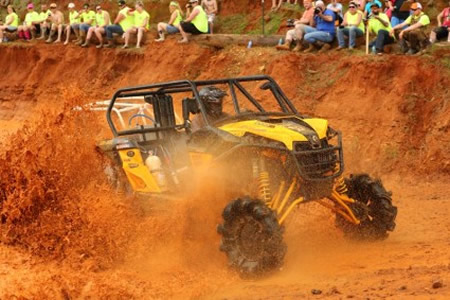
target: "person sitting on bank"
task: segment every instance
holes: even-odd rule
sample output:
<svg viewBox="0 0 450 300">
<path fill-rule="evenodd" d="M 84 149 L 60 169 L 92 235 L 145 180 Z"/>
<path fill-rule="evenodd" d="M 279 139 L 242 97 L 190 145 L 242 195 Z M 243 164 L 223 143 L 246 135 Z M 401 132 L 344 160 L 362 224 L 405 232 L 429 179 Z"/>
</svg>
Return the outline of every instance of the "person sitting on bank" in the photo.
<svg viewBox="0 0 450 300">
<path fill-rule="evenodd" d="M 363 17 L 363 13 L 357 9 L 357 4 L 353 2 L 350 2 L 349 9 L 344 16 L 343 22 L 337 30 L 337 37 L 339 45 L 337 49 L 338 51 L 346 48 L 345 43 L 345 36 L 349 37 L 349 49 L 354 49 L 356 45 L 356 38 L 363 36 L 365 31 L 365 27 L 363 21 L 362 22 Z"/>
<path fill-rule="evenodd" d="M 403 53 L 414 54 L 418 53 L 425 49 L 428 46 L 429 42 L 428 38 L 424 32 L 426 28 L 430 23 L 430 19 L 426 14 L 422 12 L 422 5 L 417 2 L 411 4 L 411 11 L 414 13 L 408 17 L 404 22 L 395 26 L 391 29 L 391 33 L 393 33 L 397 30 L 400 31 L 398 35 L 399 40 L 401 48 Z"/>
<path fill-rule="evenodd" d="M 6 16 L 5 23 L 4 25 L 0 26 L 0 43 L 4 42 L 3 41 L 4 31 L 12 33 L 13 32 L 17 31 L 19 24 L 19 18 L 15 11 L 14 7 L 12 5 L 8 5 L 7 8 L 8 15 Z"/>
<path fill-rule="evenodd" d="M 283 45 L 278 45 L 275 47 L 279 50 L 290 50 L 291 45 L 294 40 L 297 44 L 292 51 L 301 51 L 303 46 L 302 47 L 303 38 L 304 34 L 310 32 L 314 28 L 309 25 L 312 21 L 314 14 L 314 8 L 310 0 L 304 0 L 303 4 L 305 8 L 305 10 L 300 20 L 295 20 L 294 23 L 295 28 L 290 30 L 286 33 L 285 42 Z"/>
<path fill-rule="evenodd" d="M 108 12 L 102 9 L 103 8 L 99 5 L 96 6 L 95 23 L 96 25 L 90 27 L 87 33 L 86 39 L 85 43 L 80 46 L 83 47 L 88 47 L 90 43 L 91 39 L 94 34 L 94 32 L 96 36 L 99 41 L 99 44 L 95 47 L 98 49 L 103 47 L 103 40 L 102 36 L 105 32 L 105 27 L 109 25 L 110 25 L 110 16 Z"/>
<path fill-rule="evenodd" d="M 57 39 L 52 43 L 60 43 L 61 41 L 64 24 L 64 14 L 60 11 L 57 9 L 57 5 L 53 2 L 50 6 L 51 15 L 50 18 L 51 25 L 50 32 L 48 39 L 47 38 L 46 43 L 51 43 L 52 41 L 52 37 L 55 32 L 57 32 Z"/>
<path fill-rule="evenodd" d="M 335 36 L 335 19 L 336 17 L 334 12 L 325 8 L 323 1 L 316 1 L 316 7 L 314 11 L 314 16 L 310 25 L 312 27 L 316 27 L 305 34 L 304 39 L 309 45 L 309 48 L 304 51 L 306 53 L 313 51 L 316 47 L 321 48 L 318 52 L 323 52 L 331 48 L 330 44 L 333 40 Z"/>
<path fill-rule="evenodd" d="M 216 15 L 218 11 L 218 6 L 216 0 L 202 0 L 201 5 L 205 11 L 207 15 L 209 28 L 209 33 L 212 34 L 213 34 L 213 26 Z"/>
<path fill-rule="evenodd" d="M 81 19 L 80 20 L 80 15 L 75 9 L 75 5 L 74 3 L 70 3 L 68 4 L 69 14 L 69 25 L 67 25 L 65 29 L 66 39 L 64 43 L 65 46 L 69 43 L 70 37 L 72 31 L 74 32 L 77 39 L 77 43 L 79 40 L 79 30 L 78 30 Z M 74 29 L 77 28 L 76 30 Z"/>
<path fill-rule="evenodd" d="M 20 26 L 18 26 L 17 33 L 19 38 L 26 40 L 28 40 L 32 39 L 32 34 L 31 34 L 35 29 L 35 23 L 39 21 L 39 14 L 35 11 L 34 10 L 34 5 L 31 3 L 27 5 L 27 13 L 25 16 L 24 24 Z"/>
<path fill-rule="evenodd" d="M 122 36 L 126 31 L 134 26 L 134 15 L 127 13 L 131 10 L 126 4 L 126 0 L 119 0 L 118 5 L 119 3 L 120 10 L 115 20 L 113 25 L 109 25 L 105 27 L 106 35 L 108 43 L 102 47 L 109 48 L 114 46 L 113 34 L 118 34 Z"/>
<path fill-rule="evenodd" d="M 130 34 L 137 34 L 137 39 L 136 48 L 140 48 L 144 32 L 148 32 L 150 24 L 150 16 L 148 12 L 144 10 L 144 5 L 142 1 L 138 1 L 135 6 L 135 11 L 133 12 L 134 16 L 134 26 L 126 31 L 124 37 L 125 42 L 123 48 L 129 48 L 129 42 Z"/>
<path fill-rule="evenodd" d="M 375 3 L 373 3 L 371 9 L 372 13 L 368 22 L 368 27 L 369 33 L 376 35 L 375 39 L 369 43 L 369 46 L 372 50 L 375 46 L 375 54 L 382 55 L 384 51 L 384 47 L 389 44 L 391 44 L 395 42 L 394 34 L 390 32 L 392 28 L 388 17 L 385 13 L 381 12 L 381 8 Z"/>
<path fill-rule="evenodd" d="M 183 38 L 178 43 L 188 43 L 188 38 L 187 33 L 190 33 L 194 35 L 204 34 L 208 32 L 208 21 L 207 16 L 205 12 L 202 7 L 198 4 L 198 0 L 190 0 L 186 6 L 188 10 L 187 13 L 188 16 L 185 21 L 180 22 L 178 28 Z M 192 12 L 189 11 L 192 9 Z"/>
<path fill-rule="evenodd" d="M 37 34 L 41 34 L 42 35 L 36 39 L 42 40 L 46 39 L 46 35 L 49 34 L 50 30 L 50 21 L 51 11 L 48 9 L 47 4 L 41 4 L 41 10 L 39 14 L 39 22 L 36 22 L 34 26 L 35 29 Z"/>
<path fill-rule="evenodd" d="M 447 43 L 450 43 L 450 1 L 448 1 L 448 5 L 437 17 L 438 26 L 432 30 L 431 34 L 430 35 L 430 43 L 434 43 L 438 40 L 445 39 L 447 39 Z"/>
<path fill-rule="evenodd" d="M 92 27 L 96 28 L 96 13 L 91 9 L 89 9 L 90 7 L 88 3 L 87 3 L 83 5 L 83 9 L 81 13 L 81 16 L 82 22 L 79 27 L 80 40 L 77 44 L 81 46 L 86 43 L 87 38 L 87 34 Z M 91 30 L 91 34 L 92 36 L 92 32 Z M 85 41 L 82 40 L 85 39 Z"/>
<path fill-rule="evenodd" d="M 157 27 L 159 38 L 154 40 L 157 42 L 161 42 L 165 40 L 165 33 L 170 34 L 175 34 L 180 32 L 178 28 L 179 25 L 183 18 L 184 17 L 183 12 L 178 2 L 176 1 L 171 1 L 169 5 L 169 10 L 171 14 L 171 16 L 168 23 L 165 23 L 161 22 L 157 24 Z"/>
</svg>

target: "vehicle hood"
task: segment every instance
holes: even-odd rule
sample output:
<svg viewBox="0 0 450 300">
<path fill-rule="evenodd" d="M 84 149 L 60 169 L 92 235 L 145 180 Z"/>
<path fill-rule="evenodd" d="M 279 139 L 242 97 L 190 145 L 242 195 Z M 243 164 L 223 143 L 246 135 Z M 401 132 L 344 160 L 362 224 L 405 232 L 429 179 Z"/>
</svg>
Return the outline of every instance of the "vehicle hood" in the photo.
<svg viewBox="0 0 450 300">
<path fill-rule="evenodd" d="M 218 128 L 238 137 L 242 137 L 248 134 L 252 134 L 283 143 L 289 150 L 293 150 L 293 142 L 308 142 L 308 141 L 326 138 L 328 126 L 328 121 L 323 119 L 315 118 L 307 118 L 303 119 L 297 118 L 289 118 L 283 119 L 279 118 L 275 124 L 272 119 L 270 122 L 255 120 L 240 121 L 226 124 Z"/>
</svg>

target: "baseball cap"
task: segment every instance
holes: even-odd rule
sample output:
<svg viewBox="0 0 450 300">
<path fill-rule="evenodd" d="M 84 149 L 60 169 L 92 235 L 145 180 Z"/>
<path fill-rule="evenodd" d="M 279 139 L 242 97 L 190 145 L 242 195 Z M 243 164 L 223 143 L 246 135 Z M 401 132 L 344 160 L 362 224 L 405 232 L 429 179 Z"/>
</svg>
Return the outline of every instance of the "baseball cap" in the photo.
<svg viewBox="0 0 450 300">
<path fill-rule="evenodd" d="M 416 2 L 414 3 L 412 3 L 410 9 L 422 9 L 422 5 L 420 3 Z"/>
<path fill-rule="evenodd" d="M 57 7 L 56 3 L 51 3 L 50 6 L 50 8 L 56 8 Z"/>
<path fill-rule="evenodd" d="M 75 8 L 75 4 L 73 3 L 69 3 L 68 6 L 68 8 Z"/>
<path fill-rule="evenodd" d="M 192 3 L 196 3 L 199 1 L 197 0 L 190 0 L 187 2 Z"/>
<path fill-rule="evenodd" d="M 27 6 L 27 9 L 33 9 L 34 7 L 35 6 L 31 3 L 30 2 Z"/>
<path fill-rule="evenodd" d="M 376 7 L 381 8 L 381 7 L 378 3 L 374 2 L 371 2 L 373 3 L 369 6 L 372 8 L 372 7 Z"/>
<path fill-rule="evenodd" d="M 126 1 L 124 0 L 119 0 L 118 3 L 120 6 L 127 4 L 126 3 Z"/>
<path fill-rule="evenodd" d="M 316 1 L 315 4 L 316 7 L 321 6 L 325 6 L 324 2 L 322 1 Z"/>
</svg>

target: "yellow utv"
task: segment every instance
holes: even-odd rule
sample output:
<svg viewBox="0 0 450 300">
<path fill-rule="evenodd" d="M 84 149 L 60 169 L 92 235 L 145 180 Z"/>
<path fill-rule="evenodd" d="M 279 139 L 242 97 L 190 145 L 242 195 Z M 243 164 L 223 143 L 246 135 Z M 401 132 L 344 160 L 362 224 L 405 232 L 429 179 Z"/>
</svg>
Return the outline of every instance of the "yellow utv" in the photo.
<svg viewBox="0 0 450 300">
<path fill-rule="evenodd" d="M 287 250 L 282 236 L 284 222 L 296 206 L 313 200 L 331 210 L 336 215 L 336 225 L 347 236 L 360 239 L 384 239 L 395 227 L 397 208 L 392 204 L 391 193 L 384 188 L 380 180 L 371 178 L 368 174 L 351 175 L 347 178 L 343 177 L 344 166 L 341 133 L 329 126 L 328 120 L 301 115 L 271 76 L 260 76 L 198 81 L 183 80 L 119 89 L 108 104 L 106 118 L 115 138 L 101 142 L 99 146 L 119 168 L 120 172 L 108 171 L 113 180 L 123 177 L 132 191 L 139 194 L 157 194 L 162 195 L 182 193 L 192 180 L 193 170 L 198 167 L 225 165 L 224 179 L 232 194 L 240 196 L 230 200 L 222 212 L 223 222 L 216 228 L 222 239 L 220 249 L 227 255 L 230 266 L 245 276 L 260 275 L 280 268 Z M 202 95 L 202 91 L 220 91 L 219 114 L 210 114 L 212 109 Z"/>
</svg>

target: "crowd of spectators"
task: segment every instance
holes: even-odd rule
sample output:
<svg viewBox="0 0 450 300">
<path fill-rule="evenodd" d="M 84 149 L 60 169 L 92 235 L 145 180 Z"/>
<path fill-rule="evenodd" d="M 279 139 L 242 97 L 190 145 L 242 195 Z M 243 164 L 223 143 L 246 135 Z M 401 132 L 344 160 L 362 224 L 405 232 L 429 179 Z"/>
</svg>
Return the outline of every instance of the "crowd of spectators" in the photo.
<svg viewBox="0 0 450 300">
<path fill-rule="evenodd" d="M 450 44 L 450 0 L 448 5 L 437 17 L 438 26 L 429 33 L 430 19 L 423 11 L 422 5 L 414 0 L 386 0 L 384 5 L 378 0 L 354 0 L 349 3 L 347 11 L 343 15 L 343 7 L 338 0 L 333 0 L 327 5 L 321 0 L 314 2 L 310 0 L 304 0 L 303 4 L 305 9 L 301 18 L 291 23 L 293 28 L 287 31 L 284 44 L 277 45 L 277 49 L 284 50 L 311 52 L 316 49 L 320 52 L 324 52 L 330 49 L 333 41 L 337 39 L 338 44 L 337 51 L 345 49 L 354 49 L 357 45 L 358 39 L 366 34 L 365 44 L 372 52 L 380 55 L 389 49 L 385 46 L 398 42 L 403 53 L 412 54 L 423 54 L 431 44 L 439 40 L 445 40 Z"/>
<path fill-rule="evenodd" d="M 97 48 L 106 48 L 115 46 L 114 34 L 120 36 L 124 42 L 123 48 L 128 48 L 131 36 L 136 35 L 136 48 L 140 48 L 145 33 L 150 30 L 150 15 L 144 8 L 143 1 L 137 1 L 132 9 L 124 0 L 118 0 L 119 11 L 115 19 L 111 19 L 110 14 L 99 5 L 94 7 L 87 3 L 78 9 L 74 3 L 68 3 L 68 19 L 55 3 L 50 4 L 49 9 L 46 4 L 41 4 L 38 12 L 32 2 L 26 5 L 27 12 L 22 23 L 13 5 L 7 5 L 7 15 L 2 25 L 0 22 L 0 43 L 7 41 L 4 32 L 16 33 L 18 38 L 28 41 L 35 39 L 45 39 L 47 43 L 58 43 L 69 44 L 71 37 L 75 36 L 74 43 L 82 47 L 89 47 L 94 36 L 98 40 Z M 166 23 L 157 23 L 157 42 L 164 42 L 166 34 L 182 34 L 179 43 L 188 43 L 188 34 L 199 34 L 212 33 L 214 21 L 218 8 L 216 0 L 188 0 L 185 14 L 177 1 L 169 2 L 170 20 Z M 63 35 L 66 35 L 63 42 Z"/>
<path fill-rule="evenodd" d="M 301 18 L 292 22 L 292 29 L 287 32 L 284 44 L 278 45 L 276 49 L 309 52 L 315 51 L 324 52 L 332 48 L 332 43 L 336 38 L 338 46 L 335 50 L 354 49 L 361 41 L 360 37 L 366 36 L 366 45 L 373 53 L 382 54 L 388 49 L 384 46 L 398 42 L 403 52 L 410 54 L 423 53 L 429 45 L 439 40 L 445 40 L 450 44 L 450 3 L 437 17 L 438 26 L 429 33 L 430 19 L 423 11 L 422 5 L 414 0 L 385 0 L 384 5 L 378 0 L 352 0 L 344 14 L 344 6 L 337 0 L 331 0 L 327 5 L 322 1 L 303 0 L 304 11 Z M 46 3 L 41 4 L 38 13 L 32 3 L 27 5 L 27 12 L 22 23 L 12 4 L 8 6 L 6 19 L 0 27 L 0 44 L 6 40 L 4 32 L 17 33 L 18 38 L 24 40 L 45 39 L 47 43 L 58 43 L 69 44 L 72 35 L 76 36 L 73 42 L 82 47 L 89 47 L 95 35 L 98 48 L 115 46 L 114 34 L 124 39 L 123 49 L 130 47 L 130 36 L 136 35 L 136 47 L 140 48 L 145 33 L 150 31 L 150 15 L 144 8 L 144 4 L 138 0 L 132 9 L 124 0 L 118 0 L 119 11 L 114 21 L 109 14 L 100 4 L 93 7 L 87 3 L 78 9 L 74 3 L 68 4 L 68 19 L 54 2 L 47 7 Z M 185 13 L 177 1 L 171 1 L 169 5 L 170 17 L 168 21 L 157 23 L 157 35 L 156 42 L 163 42 L 167 34 L 180 34 L 179 43 L 188 43 L 188 34 L 198 34 L 213 33 L 213 27 L 218 8 L 216 0 L 188 0 Z M 297 6 L 297 0 L 272 0 L 272 9 L 277 10 L 284 1 Z M 368 35 L 372 35 L 371 41 Z"/>
</svg>

